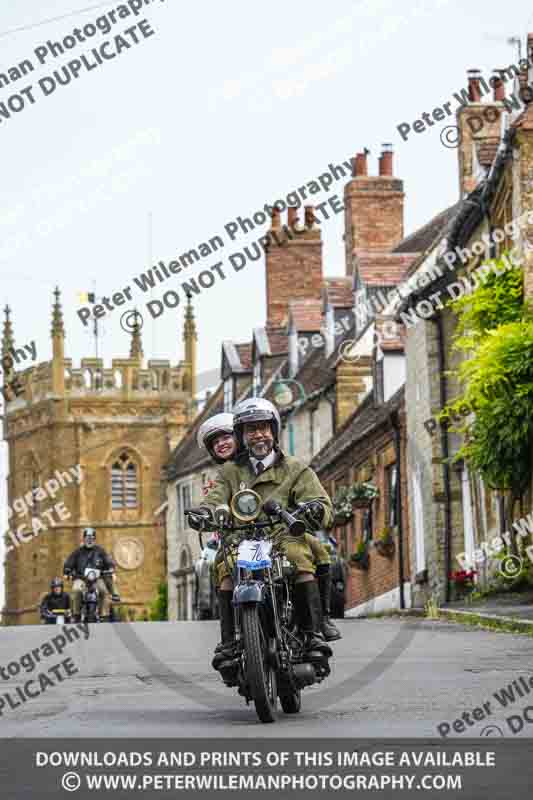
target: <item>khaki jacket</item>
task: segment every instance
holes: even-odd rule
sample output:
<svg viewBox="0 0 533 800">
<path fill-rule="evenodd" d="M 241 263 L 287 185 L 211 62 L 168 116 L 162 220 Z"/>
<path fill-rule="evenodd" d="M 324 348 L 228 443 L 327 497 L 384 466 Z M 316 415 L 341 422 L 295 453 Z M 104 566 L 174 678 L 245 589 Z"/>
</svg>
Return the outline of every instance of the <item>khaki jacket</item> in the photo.
<svg viewBox="0 0 533 800">
<path fill-rule="evenodd" d="M 233 496 L 239 491 L 246 488 L 252 489 L 259 494 L 263 502 L 272 498 L 286 510 L 294 509 L 297 503 L 316 500 L 324 504 L 325 514 L 321 527 L 327 530 L 333 525 L 333 510 L 331 500 L 313 470 L 295 457 L 285 455 L 279 450 L 276 462 L 259 475 L 256 475 L 249 461 L 242 464 L 227 462 L 220 467 L 213 485 L 208 491 L 201 503 L 213 509 L 220 504 L 230 505 Z M 259 517 L 265 519 L 265 514 Z"/>
</svg>

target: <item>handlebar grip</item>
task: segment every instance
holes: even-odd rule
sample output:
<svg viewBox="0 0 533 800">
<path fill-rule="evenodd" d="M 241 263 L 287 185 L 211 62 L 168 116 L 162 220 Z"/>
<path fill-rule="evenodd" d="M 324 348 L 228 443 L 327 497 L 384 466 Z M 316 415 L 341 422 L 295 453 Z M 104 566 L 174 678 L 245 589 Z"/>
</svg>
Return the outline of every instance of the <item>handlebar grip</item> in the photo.
<svg viewBox="0 0 533 800">
<path fill-rule="evenodd" d="M 279 515 L 283 521 L 287 524 L 290 533 L 295 536 L 300 536 L 304 534 L 306 530 L 305 523 L 301 520 L 296 519 L 293 515 L 283 509 L 279 503 L 272 499 L 268 499 L 264 505 L 264 511 L 270 516 Z"/>
</svg>

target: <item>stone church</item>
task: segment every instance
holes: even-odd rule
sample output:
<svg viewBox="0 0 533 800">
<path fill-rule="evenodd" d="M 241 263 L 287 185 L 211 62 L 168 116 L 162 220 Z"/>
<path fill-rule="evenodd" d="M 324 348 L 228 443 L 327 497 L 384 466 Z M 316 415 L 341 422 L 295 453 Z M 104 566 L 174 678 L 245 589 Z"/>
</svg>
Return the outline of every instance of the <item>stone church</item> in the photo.
<svg viewBox="0 0 533 800">
<path fill-rule="evenodd" d="M 79 367 L 65 356 L 65 335 L 59 289 L 55 290 L 52 312 L 53 360 L 19 371 L 13 366 L 3 370 L 4 398 L 3 437 L 8 446 L 7 491 L 11 530 L 5 534 L 6 556 L 5 563 L 6 603 L 3 612 L 4 625 L 34 624 L 39 621 L 38 605 L 53 576 L 61 575 L 65 558 L 80 545 L 82 530 L 88 526 L 95 527 L 97 542 L 111 553 L 116 564 L 116 582 L 127 619 L 146 619 L 160 582 L 166 578 L 166 540 L 158 510 L 164 500 L 161 487 L 161 468 L 189 427 L 195 413 L 196 329 L 191 304 L 186 307 L 183 333 L 184 359 L 172 367 L 169 360 L 144 360 L 140 325 L 136 318 L 132 331 L 129 358 L 114 358 L 109 369 L 100 358 L 83 358 Z M 10 309 L 6 307 L 2 341 L 2 357 L 14 352 L 15 342 Z M 54 477 L 61 488 L 53 499 L 42 488 Z M 63 521 L 44 513 L 58 502 L 63 503 Z M 80 464 L 82 480 L 68 482 L 65 476 Z M 16 541 L 13 531 L 26 524 L 24 541 Z M 27 497 L 15 506 L 16 499 Z M 13 510 L 26 506 L 22 513 Z"/>
</svg>

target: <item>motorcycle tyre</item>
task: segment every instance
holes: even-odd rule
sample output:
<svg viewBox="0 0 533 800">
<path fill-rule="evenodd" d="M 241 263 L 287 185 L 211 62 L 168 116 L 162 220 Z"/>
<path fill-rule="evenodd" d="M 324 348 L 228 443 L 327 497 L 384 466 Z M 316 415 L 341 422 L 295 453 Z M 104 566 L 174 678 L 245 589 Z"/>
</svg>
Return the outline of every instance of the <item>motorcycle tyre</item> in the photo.
<svg viewBox="0 0 533 800">
<path fill-rule="evenodd" d="M 273 723 L 276 718 L 277 692 L 275 672 L 272 668 L 267 666 L 268 673 L 265 669 L 265 660 L 261 644 L 261 637 L 258 610 L 256 605 L 242 605 L 241 610 L 241 621 L 246 664 L 247 679 L 258 717 L 262 723 Z M 272 687 L 272 697 L 269 697 L 269 683 Z"/>
</svg>

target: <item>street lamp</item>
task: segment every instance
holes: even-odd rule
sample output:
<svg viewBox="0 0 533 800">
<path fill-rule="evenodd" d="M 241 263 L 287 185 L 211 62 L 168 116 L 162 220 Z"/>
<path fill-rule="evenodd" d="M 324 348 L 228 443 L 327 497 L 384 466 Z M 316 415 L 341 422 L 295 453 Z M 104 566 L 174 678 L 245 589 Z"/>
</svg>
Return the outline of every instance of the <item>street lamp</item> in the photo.
<svg viewBox="0 0 533 800">
<path fill-rule="evenodd" d="M 290 406 L 294 401 L 293 392 L 289 384 L 293 384 L 297 386 L 300 394 L 299 398 L 300 402 L 305 402 L 307 395 L 301 382 L 291 378 L 277 380 L 273 386 L 274 400 L 278 407 L 283 408 Z M 291 420 L 291 416 L 295 409 L 289 413 L 287 425 L 288 431 L 288 435 L 289 455 L 294 455 L 294 428 Z"/>
</svg>

